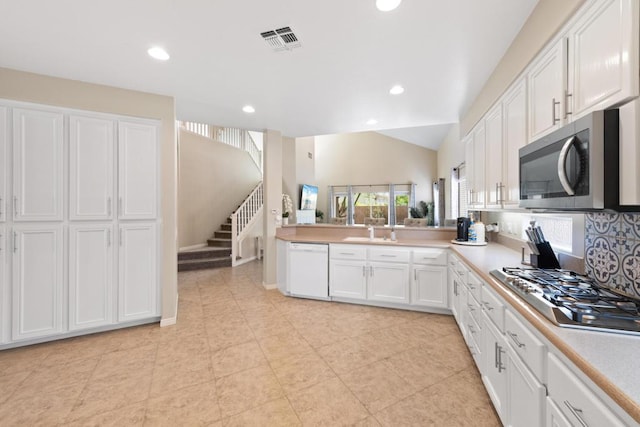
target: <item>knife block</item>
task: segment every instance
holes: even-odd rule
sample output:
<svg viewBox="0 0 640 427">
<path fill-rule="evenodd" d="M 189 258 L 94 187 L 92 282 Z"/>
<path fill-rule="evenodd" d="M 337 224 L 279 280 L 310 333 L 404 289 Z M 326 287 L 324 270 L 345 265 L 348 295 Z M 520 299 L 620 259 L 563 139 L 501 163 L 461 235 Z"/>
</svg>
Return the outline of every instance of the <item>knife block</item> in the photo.
<svg viewBox="0 0 640 427">
<path fill-rule="evenodd" d="M 554 253 L 548 241 L 543 242 L 535 244 L 538 250 L 539 254 L 531 254 L 530 259 L 531 265 L 537 268 L 548 269 L 556 269 L 560 268 L 559 262 Z"/>
</svg>

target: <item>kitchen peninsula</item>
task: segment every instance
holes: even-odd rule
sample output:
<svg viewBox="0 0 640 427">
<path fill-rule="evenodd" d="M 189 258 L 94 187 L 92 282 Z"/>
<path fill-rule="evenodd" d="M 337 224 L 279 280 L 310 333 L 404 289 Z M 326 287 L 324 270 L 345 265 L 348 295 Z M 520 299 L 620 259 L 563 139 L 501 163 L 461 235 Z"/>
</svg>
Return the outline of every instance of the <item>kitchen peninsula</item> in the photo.
<svg viewBox="0 0 640 427">
<path fill-rule="evenodd" d="M 564 421 L 585 422 L 589 425 L 637 425 L 640 421 L 640 372 L 633 368 L 640 353 L 640 339 L 638 335 L 587 331 L 559 327 L 549 321 L 536 310 L 490 275 L 491 270 L 520 265 L 520 253 L 496 243 L 481 247 L 458 246 L 450 243 L 456 230 L 431 228 L 396 228 L 397 242 L 383 239 L 390 234 L 390 227 L 375 227 L 375 240 L 369 241 L 366 227 L 316 226 L 286 226 L 278 230 L 278 279 L 280 291 L 288 295 L 287 246 L 295 243 L 320 244 L 329 246 L 328 300 L 440 313 L 453 314 L 479 370 L 486 388 L 503 423 L 516 425 L 525 417 L 530 417 L 527 425 L 547 425 Z M 404 302 L 380 298 L 370 288 L 378 274 L 376 267 L 394 264 L 404 281 Z M 365 292 L 359 297 L 335 296 L 333 267 L 351 265 L 357 273 L 350 277 L 352 281 L 362 280 Z M 427 296 L 442 296 L 441 301 L 415 299 L 415 293 L 424 291 Z M 420 286 L 421 273 L 429 271 L 427 283 L 432 287 L 425 289 Z M 443 272 L 446 285 L 444 295 L 440 294 L 441 284 Z M 397 257 L 384 261 L 384 254 Z M 349 255 L 354 260 L 342 260 Z"/>
</svg>

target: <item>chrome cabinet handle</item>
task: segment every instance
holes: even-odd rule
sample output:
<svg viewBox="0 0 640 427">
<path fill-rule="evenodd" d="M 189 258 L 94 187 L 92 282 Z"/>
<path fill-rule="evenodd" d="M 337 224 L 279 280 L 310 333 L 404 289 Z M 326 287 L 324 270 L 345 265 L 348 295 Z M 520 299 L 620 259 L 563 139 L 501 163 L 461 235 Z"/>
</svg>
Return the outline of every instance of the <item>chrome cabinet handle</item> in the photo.
<svg viewBox="0 0 640 427">
<path fill-rule="evenodd" d="M 355 255 L 355 253 L 351 252 L 341 252 L 338 254 L 343 255 Z"/>
<path fill-rule="evenodd" d="M 475 334 L 476 332 L 472 325 L 467 325 L 469 330 L 472 334 Z"/>
<path fill-rule="evenodd" d="M 498 348 L 499 346 L 497 342 L 495 342 L 494 345 L 494 367 L 497 368 L 498 368 Z"/>
<path fill-rule="evenodd" d="M 118 213 L 121 217 L 122 215 L 122 197 L 119 197 L 118 202 Z"/>
<path fill-rule="evenodd" d="M 18 200 L 17 196 L 14 196 L 13 200 L 14 202 L 14 218 L 17 218 L 18 214 Z"/>
<path fill-rule="evenodd" d="M 458 292 L 457 287 L 458 285 L 456 280 L 454 279 L 453 283 L 454 287 L 454 295 L 457 296 L 458 296 Z"/>
<path fill-rule="evenodd" d="M 362 274 L 364 278 L 366 274 L 365 275 L 365 271 L 366 267 L 364 266 L 362 266 Z"/>
<path fill-rule="evenodd" d="M 492 308 L 491 306 L 488 302 L 484 301 L 482 303 L 485 307 L 486 309 L 490 311 L 493 310 L 493 306 Z"/>
<path fill-rule="evenodd" d="M 379 255 L 382 257 L 391 258 L 395 258 L 397 257 L 396 255 L 384 254 Z"/>
<path fill-rule="evenodd" d="M 108 216 L 111 216 L 112 214 L 112 198 L 110 197 L 108 197 L 107 200 Z"/>
<path fill-rule="evenodd" d="M 498 364 L 497 369 L 498 367 L 498 372 L 500 373 L 505 370 L 506 370 L 506 368 L 502 361 L 502 354 L 505 353 L 505 352 L 500 345 L 497 345 L 498 355 Z"/>
<path fill-rule="evenodd" d="M 13 235 L 13 252 L 16 253 L 17 251 L 17 234 L 14 230 Z"/>
<path fill-rule="evenodd" d="M 123 232 L 122 227 L 119 231 L 119 246 L 122 246 L 123 238 Z"/>
<path fill-rule="evenodd" d="M 4 198 L 0 197 L 0 217 L 4 216 L 3 215 L 3 207 L 4 207 L 3 203 L 3 199 Z"/>
<path fill-rule="evenodd" d="M 552 125 L 554 125 L 560 121 L 560 119 L 556 117 L 556 105 L 558 105 L 560 104 L 559 100 L 557 103 L 555 96 L 553 99 L 552 97 Z"/>
<path fill-rule="evenodd" d="M 369 267 L 370 271 L 370 276 L 373 277 L 374 275 L 374 270 L 372 266 Z"/>
<path fill-rule="evenodd" d="M 110 229 L 106 231 L 108 232 L 107 235 L 107 246 L 110 247 L 111 247 L 112 242 L 111 241 L 111 231 Z"/>
<path fill-rule="evenodd" d="M 507 331 L 507 335 L 511 337 L 511 338 L 517 346 L 518 348 L 522 348 L 527 346 L 524 343 L 520 342 L 518 338 L 517 339 L 517 334 Z"/>
<path fill-rule="evenodd" d="M 582 410 L 571 405 L 569 401 L 565 399 L 564 403 L 565 405 L 569 410 L 572 414 L 579 422 L 583 427 L 588 427 L 588 425 L 584 420 L 582 417 L 583 412 Z"/>
<path fill-rule="evenodd" d="M 468 311 L 472 312 L 476 310 L 475 309 L 472 305 L 468 304 L 467 303 Z"/>
<path fill-rule="evenodd" d="M 417 281 L 417 270 L 414 269 L 414 281 L 418 282 Z"/>
<path fill-rule="evenodd" d="M 563 188 L 567 194 L 572 196 L 576 193 L 568 179 L 566 172 L 566 161 L 568 154 L 569 150 L 576 140 L 577 140 L 575 136 L 573 136 L 567 139 L 562 148 L 558 159 L 557 168 L 558 177 Z"/>
<path fill-rule="evenodd" d="M 566 119 L 568 115 L 572 115 L 572 111 L 569 111 L 569 101 L 568 103 L 569 98 L 572 98 L 572 94 L 565 90 L 565 113 L 564 118 Z"/>
<path fill-rule="evenodd" d="M 475 286 L 470 283 L 467 283 L 467 285 L 471 290 L 475 290 Z"/>
<path fill-rule="evenodd" d="M 4 235 L 0 234 L 0 253 L 3 249 L 3 245 L 2 242 L 3 236 Z"/>
</svg>

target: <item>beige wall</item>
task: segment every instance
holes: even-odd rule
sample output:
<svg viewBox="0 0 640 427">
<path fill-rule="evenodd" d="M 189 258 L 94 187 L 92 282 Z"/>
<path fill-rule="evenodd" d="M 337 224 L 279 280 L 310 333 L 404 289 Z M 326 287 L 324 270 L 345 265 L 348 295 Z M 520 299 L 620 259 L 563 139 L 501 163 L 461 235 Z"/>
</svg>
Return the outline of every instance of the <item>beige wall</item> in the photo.
<svg viewBox="0 0 640 427">
<path fill-rule="evenodd" d="M 228 217 L 251 192 L 262 179 L 261 173 L 250 156 L 246 151 L 201 136 L 181 129 L 179 135 L 180 146 L 179 167 L 178 241 L 180 248 L 205 243 Z"/>
<path fill-rule="evenodd" d="M 175 120 L 175 106 L 174 99 L 170 97 L 81 82 L 0 68 L 0 98 L 92 111 L 156 119 L 162 121 L 161 138 L 161 209 L 162 223 L 161 227 L 162 245 L 161 273 L 162 299 L 162 320 L 176 318 L 177 290 L 176 233 L 177 154 Z"/>
<path fill-rule="evenodd" d="M 437 162 L 438 178 L 446 178 L 445 185 L 445 218 L 452 218 L 451 209 L 451 169 L 463 163 L 465 159 L 464 147 L 461 141 L 460 134 L 460 128 L 459 124 L 454 124 L 447 135 L 437 155 Z"/>
<path fill-rule="evenodd" d="M 491 106 L 506 90 L 509 86 L 544 46 L 558 31 L 562 26 L 586 0 L 540 0 L 505 54 L 489 78 L 469 109 L 461 119 L 461 135 L 465 136 Z"/>
<path fill-rule="evenodd" d="M 327 187 L 333 185 L 355 185 L 416 183 L 416 200 L 432 201 L 432 183 L 436 178 L 436 152 L 425 148 L 373 132 L 320 136 L 315 136 L 315 179 L 319 188 L 318 209 L 325 211 L 325 220 L 328 215 L 327 200 Z"/>
<path fill-rule="evenodd" d="M 289 219 L 290 223 L 295 223 L 296 214 L 295 210 L 299 204 L 299 194 L 296 178 L 296 141 L 294 138 L 284 137 L 282 139 L 282 193 L 287 194 L 291 197 L 293 204 L 293 211 Z"/>
<path fill-rule="evenodd" d="M 263 227 L 263 247 L 264 251 L 263 272 L 263 284 L 267 287 L 277 287 L 276 254 L 276 241 L 275 237 L 277 224 L 282 211 L 282 195 L 283 139 L 280 131 L 268 130 L 264 131 L 264 148 L 263 152 L 264 164 L 263 178 L 264 186 Z"/>
</svg>

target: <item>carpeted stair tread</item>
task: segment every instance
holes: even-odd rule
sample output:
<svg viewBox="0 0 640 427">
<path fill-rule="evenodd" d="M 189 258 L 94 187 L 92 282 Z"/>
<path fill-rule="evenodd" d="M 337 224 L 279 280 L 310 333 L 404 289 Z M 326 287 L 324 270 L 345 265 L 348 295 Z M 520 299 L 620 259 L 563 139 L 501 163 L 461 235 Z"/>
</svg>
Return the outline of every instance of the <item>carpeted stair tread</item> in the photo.
<svg viewBox="0 0 640 427">
<path fill-rule="evenodd" d="M 210 258 L 220 258 L 231 255 L 231 249 L 224 247 L 214 247 L 209 246 L 205 247 L 191 250 L 182 251 L 178 253 L 178 261 L 191 260 L 198 260 Z"/>
<path fill-rule="evenodd" d="M 231 239 L 227 239 L 217 238 L 214 237 L 207 240 L 207 242 L 208 246 L 213 247 L 226 247 L 231 248 L 232 243 Z"/>
</svg>

